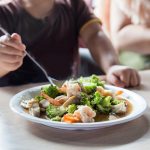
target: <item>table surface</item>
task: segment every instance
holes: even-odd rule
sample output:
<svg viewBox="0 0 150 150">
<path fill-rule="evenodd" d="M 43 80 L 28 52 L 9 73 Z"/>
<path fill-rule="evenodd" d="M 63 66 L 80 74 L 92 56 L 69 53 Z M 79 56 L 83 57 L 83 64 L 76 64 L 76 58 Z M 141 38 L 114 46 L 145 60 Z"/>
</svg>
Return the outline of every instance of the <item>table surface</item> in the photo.
<svg viewBox="0 0 150 150">
<path fill-rule="evenodd" d="M 12 96 L 17 93 L 21 91 L 30 87 L 37 86 L 37 84 L 32 84 L 14 87 L 10 87 L 0 88 L 0 150 L 51 150 L 68 150 L 66 149 L 73 150 L 97 150 L 101 149 L 106 150 L 124 150 L 131 149 L 142 150 L 140 149 L 146 150 L 150 150 L 150 70 L 140 72 L 141 76 L 142 82 L 141 86 L 130 90 L 131 90 L 139 94 L 145 98 L 148 104 L 148 107 L 143 116 L 133 121 L 123 124 L 105 128 L 88 131 L 70 131 L 52 128 L 42 125 L 30 122 L 19 116 L 10 110 L 9 106 L 9 102 Z"/>
</svg>

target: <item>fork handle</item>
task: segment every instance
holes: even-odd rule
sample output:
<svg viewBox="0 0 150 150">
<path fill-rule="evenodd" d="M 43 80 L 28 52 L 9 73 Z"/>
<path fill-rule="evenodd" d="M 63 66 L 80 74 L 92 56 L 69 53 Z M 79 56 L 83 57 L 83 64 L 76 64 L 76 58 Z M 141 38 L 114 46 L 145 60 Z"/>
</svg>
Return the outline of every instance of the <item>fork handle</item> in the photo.
<svg viewBox="0 0 150 150">
<path fill-rule="evenodd" d="M 52 78 L 48 76 L 47 71 L 34 59 L 26 50 L 26 55 L 39 67 L 44 74 L 47 79 L 50 83 L 50 84 L 54 85 L 54 84 L 51 79 Z"/>
</svg>

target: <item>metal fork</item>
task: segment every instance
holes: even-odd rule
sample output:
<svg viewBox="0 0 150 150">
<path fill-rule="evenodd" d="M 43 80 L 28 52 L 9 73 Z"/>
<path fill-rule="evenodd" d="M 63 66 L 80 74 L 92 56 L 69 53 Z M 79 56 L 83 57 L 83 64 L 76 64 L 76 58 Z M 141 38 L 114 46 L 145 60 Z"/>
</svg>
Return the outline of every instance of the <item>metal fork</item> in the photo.
<svg viewBox="0 0 150 150">
<path fill-rule="evenodd" d="M 59 86 L 60 87 L 63 83 L 64 81 L 57 80 L 49 76 L 47 72 L 44 68 L 45 67 L 41 66 L 42 65 L 38 63 L 40 62 L 37 62 L 27 51 L 25 52 L 28 57 L 37 65 L 44 74 L 47 79 L 51 85 L 55 86 Z M 0 29 L 3 33 L 4 34 L 8 36 L 10 39 L 11 37 L 11 36 L 5 29 L 0 26 Z"/>
</svg>

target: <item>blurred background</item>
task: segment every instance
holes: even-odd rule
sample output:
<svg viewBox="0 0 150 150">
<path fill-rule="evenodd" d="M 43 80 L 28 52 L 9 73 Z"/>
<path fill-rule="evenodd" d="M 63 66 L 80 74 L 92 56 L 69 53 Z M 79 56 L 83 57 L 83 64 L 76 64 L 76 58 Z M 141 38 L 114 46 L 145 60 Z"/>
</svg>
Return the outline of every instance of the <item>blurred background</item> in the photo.
<svg viewBox="0 0 150 150">
<path fill-rule="evenodd" d="M 85 1 L 90 8 L 92 8 L 96 16 L 99 17 L 102 23 L 103 29 L 106 34 L 113 44 L 118 55 L 121 64 L 129 66 L 134 68 L 138 70 L 141 70 L 150 69 L 150 0 L 85 0 Z"/>
</svg>

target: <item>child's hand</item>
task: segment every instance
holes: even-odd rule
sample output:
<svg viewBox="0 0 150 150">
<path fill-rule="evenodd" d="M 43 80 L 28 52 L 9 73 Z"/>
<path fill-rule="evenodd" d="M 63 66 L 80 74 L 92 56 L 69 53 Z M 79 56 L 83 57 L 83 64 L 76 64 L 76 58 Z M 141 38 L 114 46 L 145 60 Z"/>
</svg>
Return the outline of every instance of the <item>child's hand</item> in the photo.
<svg viewBox="0 0 150 150">
<path fill-rule="evenodd" d="M 116 85 L 114 86 L 125 87 L 134 87 L 139 85 L 140 83 L 140 77 L 137 71 L 136 70 L 126 66 L 117 65 L 113 65 L 115 66 L 112 66 L 109 70 L 107 74 L 107 81 L 111 84 Z"/>
<path fill-rule="evenodd" d="M 24 56 L 25 56 L 25 45 L 22 43 L 20 35 L 19 35 L 15 33 L 10 36 L 12 37 L 10 37 L 6 35 L 0 37 L 0 77 L 1 77 L 10 72 L 11 71 L 13 71 L 17 69 L 22 65 Z"/>
</svg>

